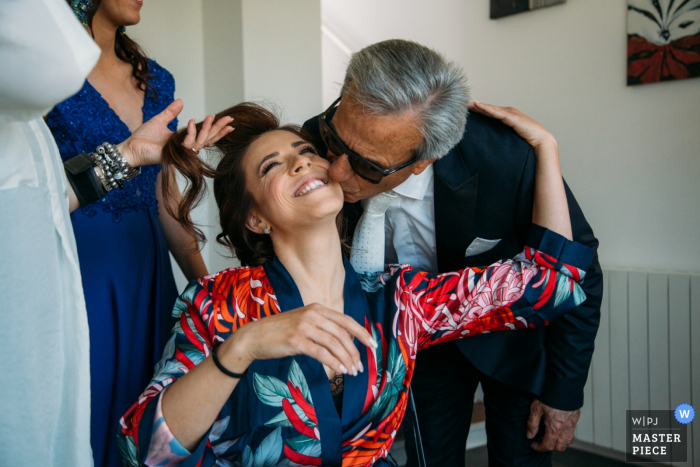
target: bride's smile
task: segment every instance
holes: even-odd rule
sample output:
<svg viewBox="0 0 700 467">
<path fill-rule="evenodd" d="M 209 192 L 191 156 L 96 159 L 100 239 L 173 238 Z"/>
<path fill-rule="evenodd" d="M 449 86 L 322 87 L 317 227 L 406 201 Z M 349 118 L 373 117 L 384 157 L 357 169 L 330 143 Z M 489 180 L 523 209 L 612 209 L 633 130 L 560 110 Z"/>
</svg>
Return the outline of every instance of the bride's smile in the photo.
<svg viewBox="0 0 700 467">
<path fill-rule="evenodd" d="M 288 231 L 325 220 L 332 224 L 343 205 L 343 192 L 339 184 L 329 178 L 328 171 L 330 164 L 327 160 L 319 156 L 314 146 L 301 139 L 299 135 L 283 130 L 275 130 L 262 135 L 250 145 L 244 156 L 243 165 L 246 175 L 246 186 L 254 201 L 254 207 L 251 211 L 251 226 L 255 231 L 259 227 L 266 227 L 273 232 Z"/>
</svg>

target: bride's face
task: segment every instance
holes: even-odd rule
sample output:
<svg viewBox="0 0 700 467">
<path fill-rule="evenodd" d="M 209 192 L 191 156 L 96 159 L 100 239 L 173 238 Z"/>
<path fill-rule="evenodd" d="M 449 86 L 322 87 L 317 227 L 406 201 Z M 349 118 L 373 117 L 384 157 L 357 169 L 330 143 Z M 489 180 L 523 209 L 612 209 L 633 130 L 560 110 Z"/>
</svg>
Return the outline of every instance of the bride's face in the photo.
<svg viewBox="0 0 700 467">
<path fill-rule="evenodd" d="M 330 163 L 318 155 L 314 147 L 298 136 L 288 131 L 278 130 L 266 133 L 256 140 L 247 150 L 243 162 L 246 179 L 246 187 L 253 197 L 254 205 L 247 227 L 258 233 L 263 233 L 265 226 L 273 231 L 287 231 L 293 233 L 298 229 L 325 221 L 333 221 L 343 207 L 343 193 L 339 184 L 329 179 L 328 172 Z"/>
</svg>

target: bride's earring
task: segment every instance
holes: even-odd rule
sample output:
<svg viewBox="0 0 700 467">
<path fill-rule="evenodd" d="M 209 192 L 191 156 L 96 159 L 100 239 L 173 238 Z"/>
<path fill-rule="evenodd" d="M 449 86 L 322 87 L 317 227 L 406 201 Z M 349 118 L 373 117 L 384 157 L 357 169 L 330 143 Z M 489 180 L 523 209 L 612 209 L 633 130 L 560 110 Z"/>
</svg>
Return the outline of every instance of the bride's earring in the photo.
<svg viewBox="0 0 700 467">
<path fill-rule="evenodd" d="M 271 230 L 269 228 L 265 227 L 264 229 L 264 233 L 269 235 L 271 232 Z"/>
</svg>

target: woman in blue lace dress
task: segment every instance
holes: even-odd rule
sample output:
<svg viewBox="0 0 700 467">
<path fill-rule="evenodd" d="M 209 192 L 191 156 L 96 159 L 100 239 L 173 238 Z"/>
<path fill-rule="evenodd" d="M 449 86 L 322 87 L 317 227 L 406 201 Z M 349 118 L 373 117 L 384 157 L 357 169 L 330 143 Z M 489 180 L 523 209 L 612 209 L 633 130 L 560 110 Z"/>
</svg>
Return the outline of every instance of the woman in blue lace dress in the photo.
<svg viewBox="0 0 700 467">
<path fill-rule="evenodd" d="M 160 165 L 143 167 L 140 175 L 126 184 L 123 190 L 113 190 L 102 200 L 78 209 L 71 215 L 77 244 L 88 314 L 91 356 L 91 442 L 96 467 L 117 467 L 121 465 L 116 438 L 120 430 L 119 419 L 150 379 L 170 333 L 170 317 L 177 294 L 168 253 L 169 249 L 189 280 L 204 276 L 207 271 L 193 237 L 185 232 L 159 201 L 161 197 Z M 74 10 L 102 50 L 100 60 L 78 93 L 55 107 L 46 118 L 64 160 L 83 152 L 89 153 L 104 142 L 116 143 L 126 140 L 134 129 L 160 112 L 173 101 L 174 83 L 172 75 L 154 61 L 146 58 L 135 43 L 124 34 L 123 27 L 139 23 L 141 3 L 132 0 L 72 1 Z M 174 131 L 178 125 L 176 119 L 168 127 Z"/>
</svg>

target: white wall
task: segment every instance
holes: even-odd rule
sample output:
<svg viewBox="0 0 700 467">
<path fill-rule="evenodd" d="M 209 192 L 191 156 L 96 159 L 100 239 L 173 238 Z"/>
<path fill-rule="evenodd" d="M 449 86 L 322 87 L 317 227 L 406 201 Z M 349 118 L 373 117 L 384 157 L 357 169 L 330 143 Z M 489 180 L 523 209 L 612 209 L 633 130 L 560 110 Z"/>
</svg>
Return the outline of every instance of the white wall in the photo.
<svg viewBox="0 0 700 467">
<path fill-rule="evenodd" d="M 150 0 L 145 2 L 141 12 L 141 21 L 138 25 L 128 28 L 127 33 L 142 46 L 148 55 L 172 73 L 176 82 L 176 98 L 182 98 L 185 106 L 179 118 L 181 127 L 191 118 L 202 119 L 205 115 L 204 99 L 205 95 L 204 82 L 204 59 L 202 11 L 202 0 Z"/>
<path fill-rule="evenodd" d="M 206 111 L 211 115 L 242 101 L 244 96 L 242 17 L 242 0 L 202 0 L 203 18 L 204 74 L 206 94 L 205 95 Z"/>
<path fill-rule="evenodd" d="M 302 124 L 307 119 L 321 112 L 321 48 L 320 39 L 321 17 L 319 0 L 243 0 L 243 25 L 245 100 L 265 101 L 278 107 L 283 113 L 284 121 Z"/>
<path fill-rule="evenodd" d="M 207 114 L 215 114 L 244 100 L 243 46 L 242 35 L 242 0 L 202 0 L 205 97 L 205 106 Z M 207 227 L 204 231 L 208 239 L 208 270 L 213 272 L 240 265 L 225 248 L 216 242 L 216 236 L 220 231 L 217 208 L 213 194 L 213 184 L 209 182 L 210 191 L 205 203 L 208 210 Z"/>
<path fill-rule="evenodd" d="M 189 119 L 194 118 L 199 121 L 205 117 L 205 97 L 202 6 L 202 0 L 150 0 L 145 2 L 141 12 L 141 21 L 138 25 L 128 28 L 127 32 L 144 50 L 148 56 L 154 59 L 174 76 L 176 86 L 175 97 L 183 100 L 184 108 L 179 117 L 179 126 L 183 127 Z M 193 211 L 193 219 L 200 224 L 209 225 L 210 209 L 206 204 Z M 187 281 L 171 255 L 171 261 L 178 291 L 184 289 Z M 211 246 L 207 245 L 202 252 L 205 262 L 210 265 Z"/>
<path fill-rule="evenodd" d="M 488 0 L 396 0 L 343 2 L 336 0 L 321 0 L 323 23 L 352 50 L 389 38 L 407 38 L 434 47 L 462 65 L 468 73 L 474 99 L 495 104 L 515 106 L 546 125 L 558 139 L 564 174 L 601 242 L 600 261 L 606 267 L 643 268 L 700 271 L 700 79 L 626 88 L 626 0 L 569 0 L 566 4 L 497 20 L 489 20 Z M 346 59 L 335 44 L 324 35 L 324 101 L 337 94 L 338 87 L 328 84 L 342 81 L 342 64 Z"/>
</svg>

